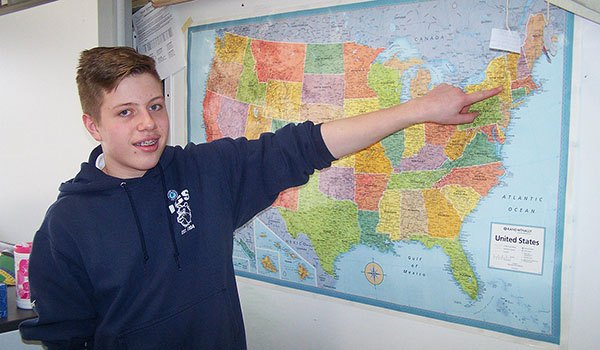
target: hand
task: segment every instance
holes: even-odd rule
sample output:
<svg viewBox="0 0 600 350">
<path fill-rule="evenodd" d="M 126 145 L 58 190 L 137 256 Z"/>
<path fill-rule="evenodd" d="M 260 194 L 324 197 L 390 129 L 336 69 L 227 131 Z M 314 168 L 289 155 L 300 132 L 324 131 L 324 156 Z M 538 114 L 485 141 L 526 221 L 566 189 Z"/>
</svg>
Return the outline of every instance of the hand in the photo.
<svg viewBox="0 0 600 350">
<path fill-rule="evenodd" d="M 488 90 L 478 91 L 468 94 L 464 93 L 460 88 L 445 84 L 440 84 L 425 95 L 415 100 L 419 105 L 419 110 L 423 113 L 421 122 L 431 122 L 441 124 L 461 124 L 473 122 L 479 112 L 467 112 L 472 104 L 496 95 L 502 91 L 502 87 L 493 88 Z"/>
</svg>

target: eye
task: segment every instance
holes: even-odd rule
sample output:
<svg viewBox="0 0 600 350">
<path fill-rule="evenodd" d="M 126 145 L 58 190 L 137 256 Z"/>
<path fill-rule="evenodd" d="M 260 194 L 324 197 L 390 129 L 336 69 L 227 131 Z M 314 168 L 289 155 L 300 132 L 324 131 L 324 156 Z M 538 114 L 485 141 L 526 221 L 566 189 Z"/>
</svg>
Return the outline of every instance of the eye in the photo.
<svg viewBox="0 0 600 350">
<path fill-rule="evenodd" d="M 149 109 L 152 111 L 159 111 L 164 107 L 160 104 L 153 104 L 155 105 L 151 105 Z"/>
<path fill-rule="evenodd" d="M 131 110 L 127 110 L 129 109 L 125 110 L 124 110 L 120 112 L 119 113 L 118 115 L 122 117 L 126 117 L 132 114 Z"/>
</svg>

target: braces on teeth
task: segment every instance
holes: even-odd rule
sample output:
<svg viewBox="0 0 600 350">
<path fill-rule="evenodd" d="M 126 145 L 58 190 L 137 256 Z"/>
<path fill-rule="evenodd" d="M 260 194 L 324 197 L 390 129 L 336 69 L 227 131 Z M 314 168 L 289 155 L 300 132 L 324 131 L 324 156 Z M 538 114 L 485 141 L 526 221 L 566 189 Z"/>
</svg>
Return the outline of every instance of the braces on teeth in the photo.
<svg viewBox="0 0 600 350">
<path fill-rule="evenodd" d="M 138 143 L 138 145 L 145 146 L 147 146 L 152 145 L 156 143 L 156 140 L 147 140 L 149 141 L 145 141 Z"/>
</svg>

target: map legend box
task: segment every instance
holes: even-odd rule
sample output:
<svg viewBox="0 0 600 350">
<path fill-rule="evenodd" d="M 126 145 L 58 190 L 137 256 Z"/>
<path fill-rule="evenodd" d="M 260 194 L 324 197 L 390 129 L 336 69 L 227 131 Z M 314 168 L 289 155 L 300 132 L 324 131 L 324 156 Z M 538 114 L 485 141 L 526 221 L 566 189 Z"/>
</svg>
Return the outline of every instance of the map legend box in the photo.
<svg viewBox="0 0 600 350">
<path fill-rule="evenodd" d="M 545 228 L 539 227 L 522 226 L 494 223 L 492 223 L 491 227 L 489 267 L 521 272 L 537 274 L 542 274 L 543 265 L 544 247 Z"/>
</svg>

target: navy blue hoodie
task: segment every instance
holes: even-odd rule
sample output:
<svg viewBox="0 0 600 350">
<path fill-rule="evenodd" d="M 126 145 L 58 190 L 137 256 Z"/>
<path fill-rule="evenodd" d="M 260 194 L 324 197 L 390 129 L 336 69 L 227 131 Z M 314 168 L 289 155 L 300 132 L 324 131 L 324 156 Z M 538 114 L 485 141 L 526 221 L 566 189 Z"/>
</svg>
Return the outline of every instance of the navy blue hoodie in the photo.
<svg viewBox="0 0 600 350">
<path fill-rule="evenodd" d="M 289 125 L 272 134 L 265 134 L 257 141 L 223 139 L 205 144 L 166 148 L 157 165 L 140 178 L 121 180 L 105 174 L 94 165 L 102 151 L 98 145 L 75 178 L 61 185 L 58 199 L 49 209 L 39 231 L 35 235 L 29 268 L 31 294 L 38 317 L 20 324 L 21 336 L 27 340 L 40 340 L 50 349 L 178 349 L 245 349 L 246 345 L 244 328 L 232 262 L 232 233 L 273 202 L 282 190 L 305 183 L 314 170 L 329 166 L 334 159 L 321 139 L 320 126 L 306 122 L 297 126 Z"/>
</svg>

